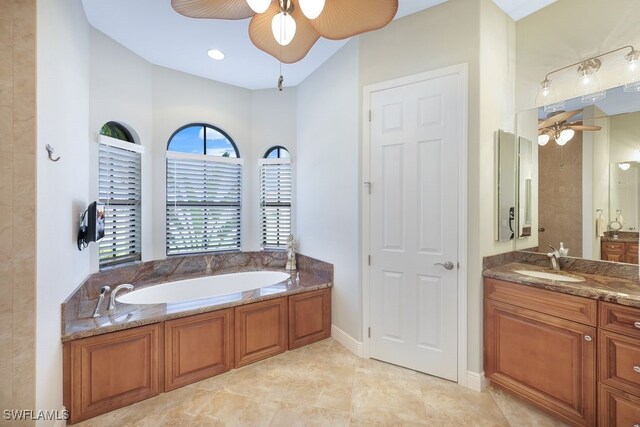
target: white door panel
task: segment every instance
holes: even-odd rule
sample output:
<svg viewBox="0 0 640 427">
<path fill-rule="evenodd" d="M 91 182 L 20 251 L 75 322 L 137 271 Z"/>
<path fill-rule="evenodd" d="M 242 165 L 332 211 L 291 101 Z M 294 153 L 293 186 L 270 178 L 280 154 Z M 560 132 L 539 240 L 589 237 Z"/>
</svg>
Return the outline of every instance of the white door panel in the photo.
<svg viewBox="0 0 640 427">
<path fill-rule="evenodd" d="M 435 264 L 450 261 L 457 265 L 458 239 L 458 161 L 460 146 L 460 92 L 458 75 L 449 75 L 418 83 L 371 93 L 371 148 L 370 245 L 371 261 L 370 274 L 370 324 L 371 330 L 370 353 L 374 358 L 453 380 L 457 380 L 457 268 L 449 270 Z"/>
</svg>

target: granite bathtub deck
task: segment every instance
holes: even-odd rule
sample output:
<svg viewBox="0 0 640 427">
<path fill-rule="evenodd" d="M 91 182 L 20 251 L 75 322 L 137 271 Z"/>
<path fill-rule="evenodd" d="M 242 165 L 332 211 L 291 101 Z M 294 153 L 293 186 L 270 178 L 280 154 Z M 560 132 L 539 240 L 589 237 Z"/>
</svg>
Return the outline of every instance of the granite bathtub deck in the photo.
<svg viewBox="0 0 640 427">
<path fill-rule="evenodd" d="M 571 271 L 557 271 L 526 263 L 513 262 L 502 265 L 493 266 L 484 270 L 483 275 L 487 277 L 558 292 L 640 308 L 640 283 L 636 280 L 631 280 L 623 278 Z M 565 282 L 531 277 L 516 272 L 516 270 L 540 271 L 584 278 L 585 282 Z"/>
<path fill-rule="evenodd" d="M 114 311 L 110 314 L 106 312 L 108 297 L 103 302 L 100 317 L 92 318 L 97 301 L 98 288 L 103 284 L 110 285 L 113 291 L 113 283 L 133 283 L 136 290 L 163 283 L 180 280 L 231 273 L 261 270 L 291 273 L 284 269 L 284 264 L 280 255 L 273 256 L 251 253 L 245 256 L 236 254 L 224 258 L 236 257 L 235 261 L 222 265 L 214 255 L 214 261 L 203 259 L 202 266 L 216 266 L 220 268 L 184 271 L 187 265 L 197 264 L 199 260 L 189 257 L 159 262 L 143 263 L 127 272 L 126 267 L 115 274 L 98 273 L 87 279 L 62 305 L 62 326 L 61 341 L 63 342 L 165 321 L 295 294 L 328 288 L 333 285 L 333 265 L 304 256 L 298 256 L 298 270 L 293 272 L 293 278 L 262 288 L 192 301 L 167 304 L 146 304 L 142 305 L 117 303 Z M 162 272 L 153 280 L 140 273 L 152 269 Z M 294 279 L 299 272 L 299 283 Z"/>
</svg>

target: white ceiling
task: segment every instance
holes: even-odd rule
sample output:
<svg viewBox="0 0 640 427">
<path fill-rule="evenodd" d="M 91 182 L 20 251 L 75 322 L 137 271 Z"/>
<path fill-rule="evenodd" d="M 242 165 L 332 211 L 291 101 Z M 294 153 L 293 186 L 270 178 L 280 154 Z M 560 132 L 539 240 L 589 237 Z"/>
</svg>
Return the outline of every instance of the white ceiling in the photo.
<svg viewBox="0 0 640 427">
<path fill-rule="evenodd" d="M 277 60 L 253 46 L 248 36 L 248 20 L 234 21 L 192 19 L 178 14 L 172 9 L 169 0 L 82 0 L 85 11 L 90 24 L 151 63 L 203 77 L 250 89 L 272 88 L 276 86 L 280 66 Z M 282 64 L 285 86 L 296 86 L 344 45 L 347 41 L 332 41 L 321 38 L 304 59 L 294 64 Z M 516 20 L 551 3 L 556 0 L 493 0 Z M 396 19 L 444 2 L 445 0 L 399 0 L 399 9 Z M 208 50 L 215 48 L 221 50 L 226 56 L 223 61 L 213 61 L 206 54 Z"/>
</svg>

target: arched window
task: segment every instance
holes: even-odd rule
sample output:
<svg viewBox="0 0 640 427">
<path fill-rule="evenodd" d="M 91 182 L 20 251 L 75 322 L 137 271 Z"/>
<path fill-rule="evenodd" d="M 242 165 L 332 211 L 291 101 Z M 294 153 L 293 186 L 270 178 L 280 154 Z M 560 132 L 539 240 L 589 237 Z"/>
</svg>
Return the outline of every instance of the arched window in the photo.
<svg viewBox="0 0 640 427">
<path fill-rule="evenodd" d="M 170 137 L 168 145 L 167 151 L 186 153 L 208 155 L 222 157 L 237 158 L 241 157 L 237 147 L 230 137 L 222 130 L 213 126 L 205 124 L 190 124 L 179 129 Z"/>
<path fill-rule="evenodd" d="M 287 241 L 292 229 L 292 207 L 293 179 L 290 154 L 286 148 L 281 146 L 274 146 L 267 150 L 260 162 L 260 195 L 261 217 L 261 245 L 263 249 L 281 249 L 286 248 Z"/>
<path fill-rule="evenodd" d="M 269 148 L 266 152 L 263 158 L 290 158 L 290 154 L 288 150 L 284 147 L 280 146 L 276 146 Z"/>
<path fill-rule="evenodd" d="M 191 124 L 178 129 L 169 139 L 167 147 L 166 194 L 166 247 L 167 255 L 198 253 L 218 251 L 241 250 L 241 218 L 242 162 L 236 145 L 228 134 L 216 127 L 204 124 Z"/>
<path fill-rule="evenodd" d="M 141 259 L 141 160 L 144 148 L 136 144 L 131 132 L 122 124 L 111 121 L 104 124 L 100 130 L 99 145 L 99 199 L 100 209 L 104 212 L 105 226 L 104 236 L 99 242 L 99 265 L 101 269 L 106 267 L 129 262 Z"/>
</svg>

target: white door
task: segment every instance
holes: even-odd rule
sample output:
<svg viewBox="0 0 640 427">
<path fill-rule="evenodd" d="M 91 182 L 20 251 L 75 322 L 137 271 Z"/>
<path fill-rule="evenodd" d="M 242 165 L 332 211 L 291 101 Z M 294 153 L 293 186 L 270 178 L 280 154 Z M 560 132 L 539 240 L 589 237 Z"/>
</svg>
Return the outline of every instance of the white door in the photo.
<svg viewBox="0 0 640 427">
<path fill-rule="evenodd" d="M 461 132 L 460 75 L 452 74 L 417 83 L 371 93 L 371 142 L 370 249 L 371 254 L 369 303 L 370 335 L 370 357 L 451 380 L 457 381 L 457 356 L 458 185 Z"/>
</svg>

